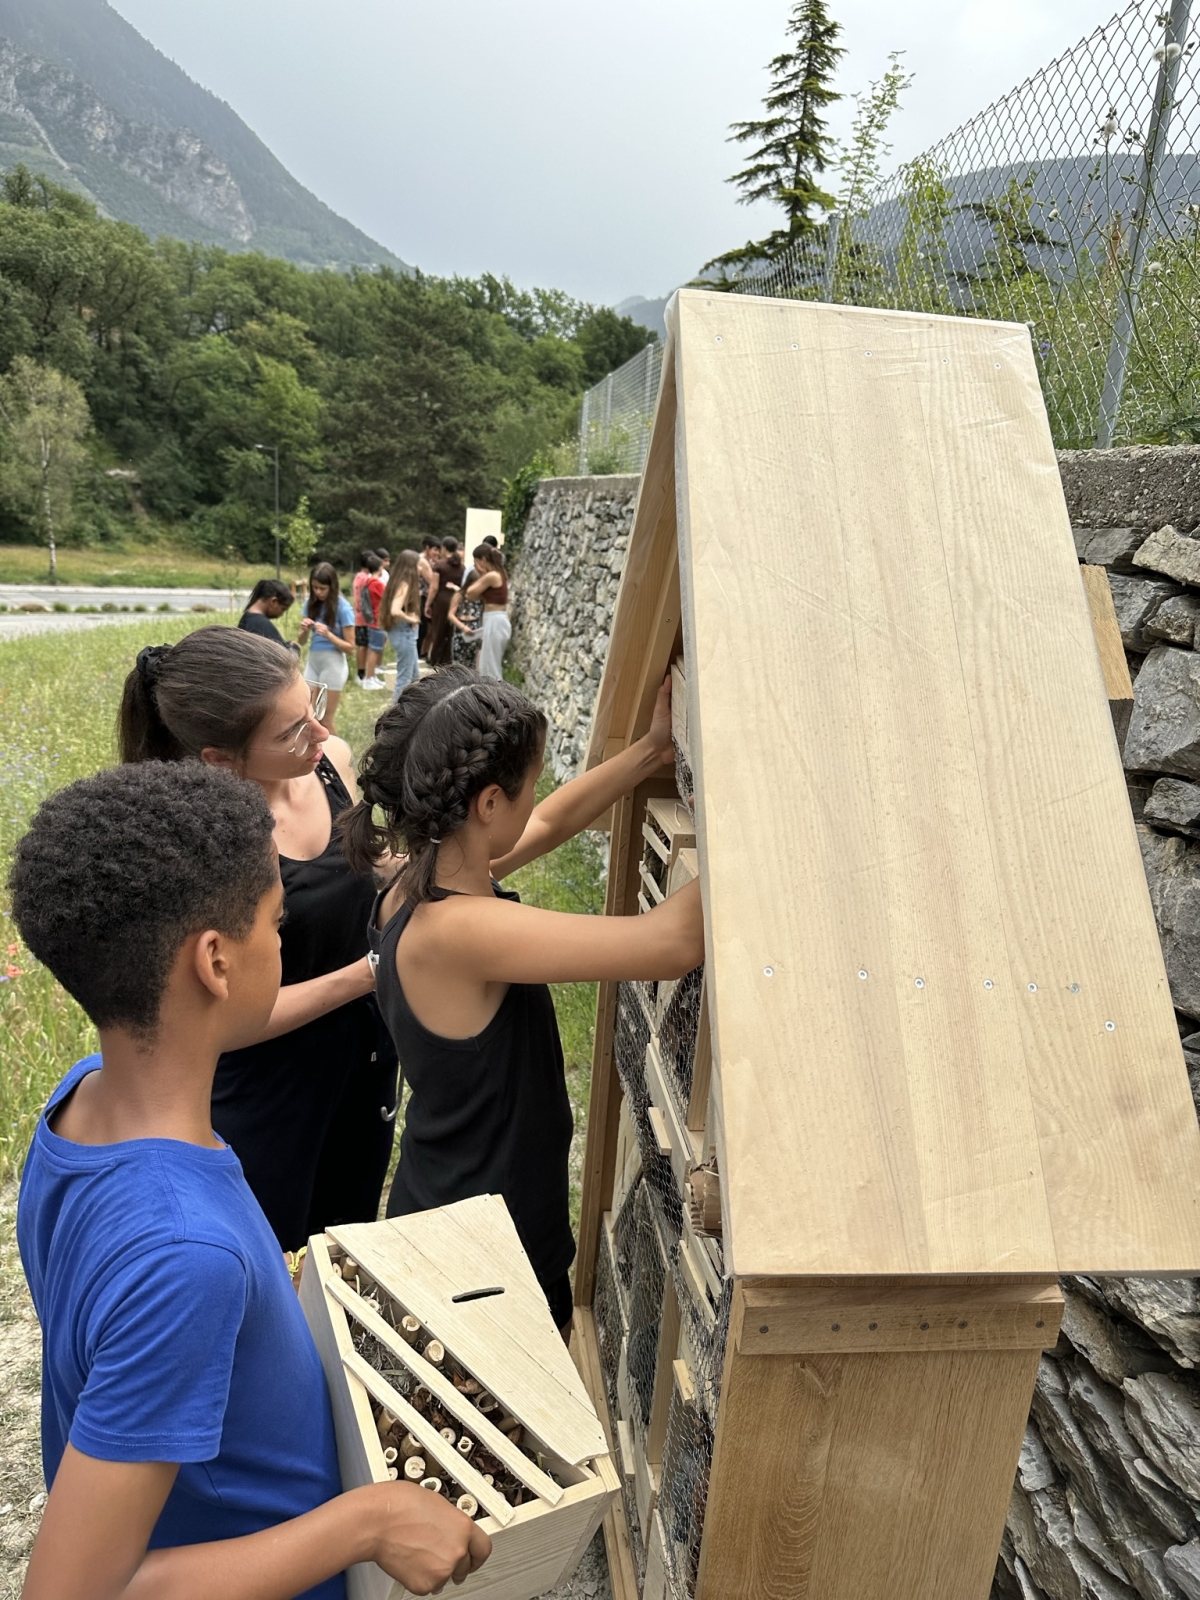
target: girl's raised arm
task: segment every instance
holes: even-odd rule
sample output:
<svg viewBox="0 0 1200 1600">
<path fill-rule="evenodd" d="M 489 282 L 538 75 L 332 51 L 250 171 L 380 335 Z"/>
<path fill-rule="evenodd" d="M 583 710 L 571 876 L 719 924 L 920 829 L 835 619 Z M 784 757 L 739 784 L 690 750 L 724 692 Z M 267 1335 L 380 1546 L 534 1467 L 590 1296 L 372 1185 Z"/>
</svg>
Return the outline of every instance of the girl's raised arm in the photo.
<svg viewBox="0 0 1200 1600">
<path fill-rule="evenodd" d="M 492 875 L 499 880 L 533 860 L 547 854 L 591 824 L 637 784 L 674 762 L 671 723 L 671 680 L 668 676 L 659 690 L 650 728 L 645 736 L 609 760 L 565 784 L 535 808 L 520 840 L 509 853 L 491 864 Z"/>
<path fill-rule="evenodd" d="M 529 984 L 599 980 L 664 980 L 681 977 L 703 963 L 705 954 L 700 884 L 694 880 L 649 912 L 633 916 L 600 916 L 552 912 L 482 896 L 460 896 L 440 906 L 436 925 L 425 925 L 425 959 L 435 964 L 444 959 L 458 963 L 484 982 Z"/>
</svg>

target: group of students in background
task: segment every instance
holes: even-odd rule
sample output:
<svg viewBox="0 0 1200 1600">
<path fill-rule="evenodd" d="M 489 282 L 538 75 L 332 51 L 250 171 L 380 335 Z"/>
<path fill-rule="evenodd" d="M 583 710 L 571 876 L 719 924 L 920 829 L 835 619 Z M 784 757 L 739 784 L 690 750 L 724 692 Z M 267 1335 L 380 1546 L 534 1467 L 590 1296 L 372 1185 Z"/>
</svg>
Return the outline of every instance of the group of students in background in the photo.
<svg viewBox="0 0 1200 1600">
<path fill-rule="evenodd" d="M 389 643 L 397 659 L 394 698 L 420 679 L 422 661 L 435 668 L 455 663 L 496 681 L 503 678 L 503 657 L 511 638 L 507 566 L 497 540 L 490 535 L 472 552 L 473 567 L 466 572 L 458 540 L 425 536 L 419 549 L 401 550 L 394 564 L 386 548 L 363 551 L 347 600 L 334 564 L 323 561 L 312 567 L 300 622 L 300 644 L 310 647 L 303 674 L 315 699 L 321 690 L 323 725 L 334 734 L 338 708 L 354 656 L 360 687 L 373 691 L 387 688 L 379 670 Z M 282 645 L 287 643 L 276 625 L 295 602 L 293 592 L 283 580 L 267 578 L 255 584 L 238 625 Z"/>
<path fill-rule="evenodd" d="M 24 1600 L 125 1600 L 166 1593 L 178 1600 L 345 1600 L 344 1569 L 372 1560 L 416 1595 L 465 1577 L 487 1558 L 491 1542 L 452 1502 L 402 1481 L 341 1493 L 329 1395 L 294 1289 L 310 1235 L 379 1216 L 403 1081 L 411 1088 L 386 1214 L 399 1215 L 484 1194 L 502 1195 L 563 1336 L 572 1318 L 569 1156 L 573 1122 L 550 983 L 680 978 L 704 959 L 699 884 L 693 883 L 641 917 L 570 915 L 522 905 L 502 880 L 588 826 L 674 761 L 668 681 L 641 740 L 537 802 L 547 719 L 517 688 L 457 665 L 435 666 L 384 709 L 356 774 L 348 746 L 328 729 L 329 679 L 309 676 L 357 649 L 332 568 L 315 568 L 307 604 L 309 669 L 260 626 L 206 628 L 140 652 L 123 688 L 118 767 L 72 784 L 46 800 L 16 850 L 10 882 L 14 919 L 25 942 L 97 1024 L 101 1051 L 70 1068 L 39 1121 L 22 1177 L 17 1240 L 43 1333 L 43 1458 L 50 1496 L 29 1565 Z M 391 571 L 380 611 L 419 633 L 420 576 L 412 559 Z M 428 600 L 449 589 L 447 557 L 433 565 Z M 267 623 L 285 597 L 266 595 L 246 613 Z"/>
</svg>

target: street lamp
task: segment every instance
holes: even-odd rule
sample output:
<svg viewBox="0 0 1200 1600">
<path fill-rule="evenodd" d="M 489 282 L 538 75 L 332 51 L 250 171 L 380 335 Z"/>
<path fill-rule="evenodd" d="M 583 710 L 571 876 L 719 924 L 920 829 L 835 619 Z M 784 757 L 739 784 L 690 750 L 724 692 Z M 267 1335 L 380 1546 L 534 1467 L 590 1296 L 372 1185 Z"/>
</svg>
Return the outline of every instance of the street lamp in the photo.
<svg viewBox="0 0 1200 1600">
<path fill-rule="evenodd" d="M 276 577 L 281 578 L 280 508 L 280 462 L 278 445 L 255 444 L 254 449 L 266 453 L 273 453 L 274 463 L 275 516 L 274 523 L 275 557 Z"/>
</svg>

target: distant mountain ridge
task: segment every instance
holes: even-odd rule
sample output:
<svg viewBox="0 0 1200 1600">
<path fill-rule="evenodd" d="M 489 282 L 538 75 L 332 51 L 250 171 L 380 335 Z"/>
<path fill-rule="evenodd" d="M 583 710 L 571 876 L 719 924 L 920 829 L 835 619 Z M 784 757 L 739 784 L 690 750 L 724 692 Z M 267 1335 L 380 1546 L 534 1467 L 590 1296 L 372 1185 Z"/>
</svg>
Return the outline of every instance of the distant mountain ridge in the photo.
<svg viewBox="0 0 1200 1600">
<path fill-rule="evenodd" d="M 405 264 L 307 191 L 229 106 L 191 80 L 103 0 L 0 0 L 0 166 L 21 160 L 53 177 L 64 175 L 111 215 L 134 222 L 146 231 L 263 250 L 312 267 L 388 264 L 403 270 Z"/>
</svg>

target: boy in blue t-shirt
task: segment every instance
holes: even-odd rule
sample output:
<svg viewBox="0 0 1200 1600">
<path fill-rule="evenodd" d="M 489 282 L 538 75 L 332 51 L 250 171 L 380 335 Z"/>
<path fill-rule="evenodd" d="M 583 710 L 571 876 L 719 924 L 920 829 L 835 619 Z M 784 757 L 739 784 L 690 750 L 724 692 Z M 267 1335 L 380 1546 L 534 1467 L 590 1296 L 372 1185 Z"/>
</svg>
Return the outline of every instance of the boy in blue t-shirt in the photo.
<svg viewBox="0 0 1200 1600">
<path fill-rule="evenodd" d="M 232 1152 L 211 1130 L 210 1095 L 217 1057 L 260 1034 L 278 994 L 283 897 L 269 811 L 259 786 L 198 762 L 117 767 L 62 790 L 42 806 L 16 852 L 10 881 L 14 917 L 29 948 L 82 1005 L 99 1029 L 101 1053 L 77 1064 L 52 1096 L 33 1139 L 22 1181 L 18 1218 L 19 1247 L 43 1333 L 42 1457 L 50 1493 L 23 1590 L 25 1600 L 115 1600 L 170 1596 L 172 1600 L 343 1600 L 346 1567 L 373 1560 L 417 1595 L 466 1578 L 491 1552 L 487 1536 L 443 1498 L 408 1483 L 384 1483 L 340 1493 L 332 1417 L 322 1368 L 276 1242 Z"/>
</svg>

